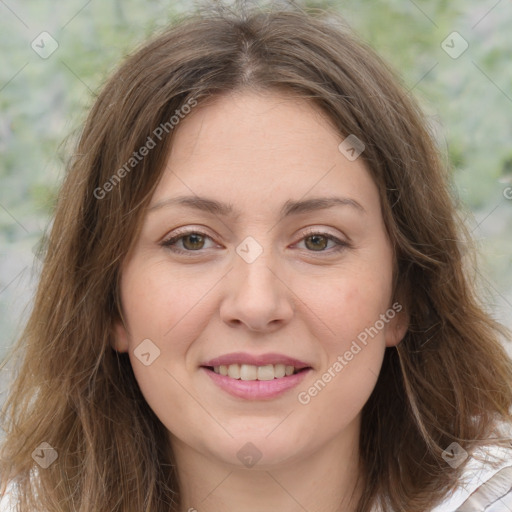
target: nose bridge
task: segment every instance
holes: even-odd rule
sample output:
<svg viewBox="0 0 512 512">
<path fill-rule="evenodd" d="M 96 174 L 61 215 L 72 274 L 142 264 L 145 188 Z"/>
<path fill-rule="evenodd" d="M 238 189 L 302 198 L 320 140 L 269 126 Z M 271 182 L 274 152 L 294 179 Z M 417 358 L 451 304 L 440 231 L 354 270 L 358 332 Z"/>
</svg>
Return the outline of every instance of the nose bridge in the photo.
<svg viewBox="0 0 512 512">
<path fill-rule="evenodd" d="M 271 271 L 272 268 L 277 266 L 276 257 L 271 242 L 271 236 L 264 237 L 260 235 L 258 240 L 251 236 L 246 237 L 236 248 L 237 257 L 235 263 L 236 278 L 242 286 L 250 287 L 259 291 L 267 293 L 273 291 L 277 286 L 275 271 Z"/>
<path fill-rule="evenodd" d="M 276 324 L 276 320 L 284 321 L 289 320 L 293 312 L 288 290 L 283 281 L 279 276 L 280 265 L 276 254 L 271 245 L 271 236 L 260 237 L 261 242 L 255 238 L 248 236 L 236 248 L 236 253 L 225 299 L 221 308 L 221 313 L 225 321 L 245 324 L 252 329 L 264 329 L 269 323 Z"/>
</svg>

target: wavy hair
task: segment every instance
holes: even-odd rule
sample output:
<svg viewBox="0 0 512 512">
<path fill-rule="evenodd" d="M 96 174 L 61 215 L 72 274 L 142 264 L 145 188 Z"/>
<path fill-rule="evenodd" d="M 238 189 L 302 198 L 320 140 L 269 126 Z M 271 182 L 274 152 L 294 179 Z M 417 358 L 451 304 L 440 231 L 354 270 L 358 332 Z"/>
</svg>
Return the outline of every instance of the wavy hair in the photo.
<svg viewBox="0 0 512 512">
<path fill-rule="evenodd" d="M 31 314 L 10 356 L 15 363 L 15 372 L 3 413 L 4 440 L 2 446 L 0 470 L 4 486 L 9 481 L 18 495 L 20 510 L 67 512 L 113 511 L 124 512 L 179 511 L 180 489 L 166 429 L 142 397 L 127 355 L 112 349 L 114 320 L 123 320 L 119 295 L 120 267 L 138 236 L 145 209 L 161 177 L 175 132 L 168 120 L 192 100 L 202 104 L 224 93 L 242 90 L 267 91 L 280 90 L 312 102 L 325 113 L 342 137 L 352 133 L 365 143 L 364 159 L 378 188 L 384 221 L 395 251 L 394 292 L 411 317 L 408 331 L 399 346 L 387 348 L 378 382 L 362 413 L 360 451 L 365 489 L 356 511 L 367 512 L 377 504 L 385 511 L 425 511 L 436 505 L 456 486 L 466 464 L 453 468 L 442 459 L 442 451 L 455 441 L 472 454 L 479 446 L 499 443 L 506 435 L 497 427 L 512 420 L 512 364 L 501 343 L 511 334 L 487 312 L 474 277 L 471 241 L 450 191 L 451 175 L 422 112 L 398 78 L 368 45 L 358 39 L 337 13 L 291 6 L 285 7 L 205 9 L 182 17 L 127 58 L 103 87 L 86 120 L 60 190 Z M 57 451 L 57 461 L 42 471 L 31 456 L 44 441 Z M 161 126 L 166 127 L 154 148 L 127 170 L 119 171 Z"/>
</svg>

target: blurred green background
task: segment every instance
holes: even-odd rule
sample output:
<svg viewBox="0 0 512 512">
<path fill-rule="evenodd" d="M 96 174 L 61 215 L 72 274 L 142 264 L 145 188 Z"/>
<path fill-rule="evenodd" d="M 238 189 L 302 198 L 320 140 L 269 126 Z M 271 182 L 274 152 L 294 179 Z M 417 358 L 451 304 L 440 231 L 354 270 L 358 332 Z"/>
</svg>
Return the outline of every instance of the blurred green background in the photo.
<svg viewBox="0 0 512 512">
<path fill-rule="evenodd" d="M 0 76 L 0 356 L 12 344 L 28 314 L 41 263 L 33 253 L 49 223 L 57 191 L 63 177 L 65 160 L 71 153 L 74 138 L 99 88 L 121 59 L 176 16 L 196 8 L 192 1 L 125 0 L 52 2 L 48 0 L 0 1 L 0 43 L 2 63 Z M 441 148 L 452 167 L 456 186 L 453 191 L 480 247 L 481 265 L 478 272 L 489 309 L 500 320 L 512 328 L 512 187 L 512 30 L 512 2 L 505 0 L 440 0 L 330 1 L 303 1 L 301 5 L 332 9 L 341 13 L 360 36 L 374 47 L 400 74 L 407 89 L 418 99 L 430 118 Z M 41 32 L 48 32 L 59 46 L 48 58 L 42 58 L 30 45 L 41 45 Z M 460 55 L 454 57 L 466 44 L 470 46 Z M 46 40 L 46 51 L 52 41 Z"/>
</svg>

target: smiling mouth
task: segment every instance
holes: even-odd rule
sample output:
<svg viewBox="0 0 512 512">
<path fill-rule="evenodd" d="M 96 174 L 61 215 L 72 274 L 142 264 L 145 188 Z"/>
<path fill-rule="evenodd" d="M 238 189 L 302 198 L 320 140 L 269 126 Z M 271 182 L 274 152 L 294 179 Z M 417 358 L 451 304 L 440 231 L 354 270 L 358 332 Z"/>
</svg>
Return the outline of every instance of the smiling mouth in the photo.
<svg viewBox="0 0 512 512">
<path fill-rule="evenodd" d="M 209 366 L 203 367 L 217 374 L 237 380 L 252 381 L 269 381 L 271 380 L 285 378 L 310 369 L 310 367 L 297 368 L 291 365 L 277 364 L 269 364 L 261 366 L 257 366 L 248 364 L 229 364 L 231 365 Z"/>
</svg>

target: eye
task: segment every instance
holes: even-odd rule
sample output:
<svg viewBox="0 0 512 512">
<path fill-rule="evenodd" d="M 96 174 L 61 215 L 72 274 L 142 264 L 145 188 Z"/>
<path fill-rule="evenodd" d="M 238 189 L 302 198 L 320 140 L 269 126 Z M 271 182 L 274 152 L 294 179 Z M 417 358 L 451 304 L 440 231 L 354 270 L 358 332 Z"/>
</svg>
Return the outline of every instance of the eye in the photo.
<svg viewBox="0 0 512 512">
<path fill-rule="evenodd" d="M 167 248 L 173 252 L 183 254 L 190 254 L 199 251 L 209 248 L 204 246 L 207 240 L 213 241 L 211 237 L 205 233 L 191 230 L 191 231 L 180 232 L 161 243 L 162 246 Z M 349 246 L 349 243 L 341 240 L 329 233 L 314 231 L 310 231 L 300 240 L 304 242 L 308 252 L 326 253 L 335 253 Z M 333 250 L 328 250 L 330 241 L 333 245 L 329 248 Z"/>
<path fill-rule="evenodd" d="M 349 246 L 348 242 L 345 242 L 341 240 L 329 233 L 323 232 L 310 231 L 300 241 L 304 241 L 305 247 L 311 251 L 309 252 L 336 252 L 340 251 Z M 331 247 L 332 251 L 325 251 L 328 247 L 330 241 L 335 245 Z"/>
<path fill-rule="evenodd" d="M 206 248 L 204 247 L 206 239 L 212 240 L 211 237 L 204 233 L 197 231 L 190 231 L 186 232 L 181 232 L 168 239 L 161 243 L 162 246 L 167 248 L 174 252 L 181 253 L 187 253 L 200 251 L 200 250 Z M 181 248 L 176 246 L 177 241 L 181 243 Z"/>
</svg>

